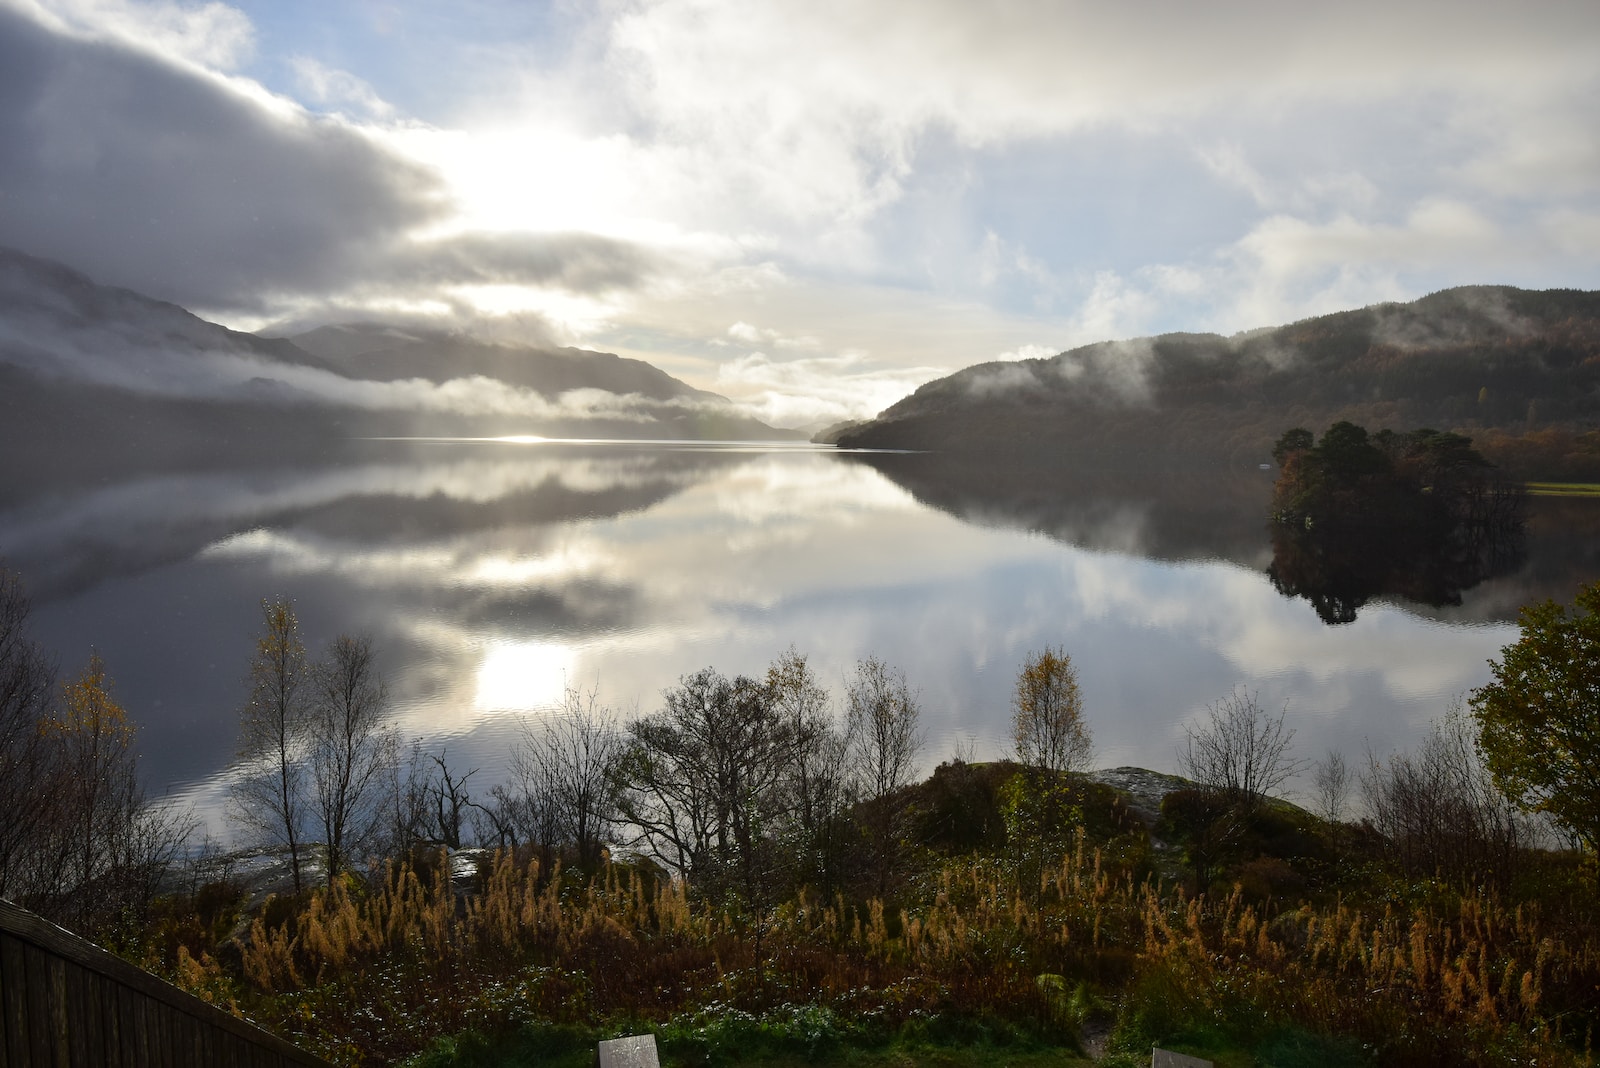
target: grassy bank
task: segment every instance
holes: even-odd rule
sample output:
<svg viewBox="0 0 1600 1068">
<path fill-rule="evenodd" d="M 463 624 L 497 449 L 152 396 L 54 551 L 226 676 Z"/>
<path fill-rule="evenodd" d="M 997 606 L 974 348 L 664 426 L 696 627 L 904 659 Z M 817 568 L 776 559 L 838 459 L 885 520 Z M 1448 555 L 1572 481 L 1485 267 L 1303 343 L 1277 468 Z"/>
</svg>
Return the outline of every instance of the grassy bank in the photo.
<svg viewBox="0 0 1600 1068">
<path fill-rule="evenodd" d="M 1600 483 L 1529 482 L 1526 486 L 1529 494 L 1535 496 L 1564 497 L 1591 497 L 1600 498 Z"/>
<path fill-rule="evenodd" d="M 598 1037 L 654 1031 L 668 1065 L 1072 1064 L 1087 1035 L 1104 1036 L 1111 1065 L 1147 1063 L 1151 1044 L 1198 1053 L 1225 1065 L 1587 1065 L 1600 1012 L 1600 941 L 1592 871 L 1575 855 L 1528 851 L 1503 882 L 1418 877 L 1396 867 L 1369 831 L 1319 820 L 1289 805 L 1265 808 L 1213 853 L 1208 880 L 1197 895 L 1181 805 L 1157 825 L 1160 850 L 1115 791 L 1079 781 L 1060 825 L 1027 842 L 1007 841 L 1003 820 L 986 820 L 1014 767 L 947 766 L 916 790 L 920 841 L 886 898 L 840 891 L 828 898 L 803 890 L 762 909 L 707 899 L 645 865 L 605 864 L 592 873 L 542 870 L 531 857 L 500 854 L 464 896 L 441 869 L 396 863 L 383 876 L 268 904 L 235 938 L 209 938 L 175 906 L 170 924 L 146 946 L 147 958 L 202 995 L 237 1008 L 339 1064 L 588 1064 Z M 965 830 L 933 833 L 950 811 L 965 814 Z"/>
</svg>

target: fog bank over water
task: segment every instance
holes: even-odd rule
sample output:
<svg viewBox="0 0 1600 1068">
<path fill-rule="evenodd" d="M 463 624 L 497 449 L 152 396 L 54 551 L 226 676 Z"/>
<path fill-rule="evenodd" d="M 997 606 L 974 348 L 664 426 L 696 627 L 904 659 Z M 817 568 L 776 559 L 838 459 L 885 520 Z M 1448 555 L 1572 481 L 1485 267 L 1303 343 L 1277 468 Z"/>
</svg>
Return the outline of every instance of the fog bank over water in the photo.
<svg viewBox="0 0 1600 1068">
<path fill-rule="evenodd" d="M 391 688 L 394 722 L 464 767 L 482 767 L 473 787 L 485 790 L 505 773 L 505 749 L 522 717 L 545 715 L 566 684 L 594 690 L 623 719 L 655 709 L 661 689 L 708 664 L 727 674 L 758 674 L 792 643 L 837 695 L 857 658 L 873 654 L 904 670 L 921 700 L 928 734 L 924 771 L 968 742 L 982 758 L 1005 751 L 1011 686 L 1024 657 L 1048 644 L 1065 647 L 1077 665 L 1100 763 L 1172 769 L 1185 722 L 1240 685 L 1272 709 L 1287 705 L 1301 755 L 1410 745 L 1455 696 L 1488 680 L 1487 662 L 1512 635 L 1517 576 L 1466 593 L 1462 607 L 1427 612 L 1374 602 L 1349 626 L 1326 628 L 1305 603 L 1277 595 L 1263 574 L 1266 543 L 1252 481 L 1157 494 L 1158 487 L 1037 485 L 1019 497 L 997 473 L 986 484 L 894 458 L 795 448 L 438 441 L 400 443 L 358 462 L 305 469 L 170 474 L 30 499 L 0 511 L 0 554 L 29 581 L 39 637 L 72 667 L 95 646 L 136 722 L 155 794 L 171 789 L 211 807 L 233 750 L 245 674 L 262 598 L 292 597 L 312 650 L 341 633 L 370 633 Z M 1537 542 L 1522 577 L 1553 588 L 1572 572 Z"/>
</svg>

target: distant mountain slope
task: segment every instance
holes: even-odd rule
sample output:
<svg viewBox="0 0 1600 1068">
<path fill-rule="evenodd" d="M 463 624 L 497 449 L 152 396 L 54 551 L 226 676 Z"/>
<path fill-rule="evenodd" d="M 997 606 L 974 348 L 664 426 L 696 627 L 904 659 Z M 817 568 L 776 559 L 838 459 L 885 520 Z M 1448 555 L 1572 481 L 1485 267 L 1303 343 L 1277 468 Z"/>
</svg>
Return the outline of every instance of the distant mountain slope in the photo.
<svg viewBox="0 0 1600 1068">
<path fill-rule="evenodd" d="M 1462 429 L 1488 438 L 1545 434 L 1573 438 L 1600 425 L 1600 293 L 1566 290 L 1535 292 L 1506 287 L 1465 287 L 1437 293 L 1408 304 L 1384 304 L 1238 335 L 1178 334 L 1085 346 L 1047 359 L 977 365 L 923 386 L 872 420 L 836 433 L 841 446 L 942 451 L 1111 465 L 1131 463 L 1169 468 L 1265 462 L 1278 433 L 1297 424 L 1318 432 L 1342 418 L 1375 427 Z"/>
<path fill-rule="evenodd" d="M 208 322 L 181 308 L 120 288 L 102 286 L 61 264 L 0 247 L 0 479 L 9 484 L 75 468 L 85 475 L 107 465 L 236 462 L 321 454 L 352 438 L 417 435 L 704 439 L 797 437 L 745 416 L 728 399 L 690 387 L 642 361 L 571 349 L 543 350 L 492 345 L 457 336 L 409 333 L 373 326 L 323 328 L 297 339 L 260 337 Z"/>
<path fill-rule="evenodd" d="M 490 343 L 442 332 L 406 330 L 380 323 L 329 325 L 289 337 L 295 346 L 328 362 L 348 377 L 384 381 L 417 378 L 435 382 L 477 375 L 530 389 L 550 398 L 572 389 L 599 389 L 621 395 L 633 394 L 657 400 L 683 399 L 722 400 L 718 395 L 695 389 L 646 362 L 610 354 L 572 348 L 551 349 Z"/>
<path fill-rule="evenodd" d="M 122 288 L 101 285 L 65 265 L 0 246 L 0 360 L 51 377 L 69 377 L 90 371 L 79 359 L 87 345 L 109 361 L 118 348 L 145 350 L 156 348 L 186 355 L 231 354 L 334 371 L 332 365 L 282 339 L 268 339 L 208 322 L 177 306 Z"/>
</svg>

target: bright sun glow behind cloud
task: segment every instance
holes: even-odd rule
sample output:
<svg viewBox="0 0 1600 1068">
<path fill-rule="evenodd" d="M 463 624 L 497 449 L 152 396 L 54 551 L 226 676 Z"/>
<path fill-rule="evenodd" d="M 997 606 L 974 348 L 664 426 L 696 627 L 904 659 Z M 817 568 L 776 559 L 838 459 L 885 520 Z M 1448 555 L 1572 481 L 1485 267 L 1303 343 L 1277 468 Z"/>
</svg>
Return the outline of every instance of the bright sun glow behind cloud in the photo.
<svg viewBox="0 0 1600 1068">
<path fill-rule="evenodd" d="M 445 179 L 455 210 L 439 224 L 439 231 L 449 233 L 477 230 L 555 232 L 577 230 L 621 237 L 637 237 L 653 226 L 629 222 L 631 162 L 625 140 L 614 137 L 588 138 L 552 127 L 530 124 L 517 127 L 493 127 L 468 131 L 417 127 L 395 131 L 387 136 L 408 154 L 436 169 Z"/>
</svg>

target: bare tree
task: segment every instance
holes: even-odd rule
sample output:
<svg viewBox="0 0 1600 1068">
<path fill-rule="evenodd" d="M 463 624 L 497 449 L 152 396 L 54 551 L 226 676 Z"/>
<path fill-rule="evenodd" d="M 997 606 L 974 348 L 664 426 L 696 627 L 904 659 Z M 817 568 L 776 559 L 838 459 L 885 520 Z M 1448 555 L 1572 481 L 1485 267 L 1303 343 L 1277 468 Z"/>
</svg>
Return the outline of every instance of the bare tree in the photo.
<svg viewBox="0 0 1600 1068">
<path fill-rule="evenodd" d="M 382 818 L 381 794 L 386 771 L 397 759 L 398 740 L 393 730 L 385 726 L 387 689 L 376 670 L 370 639 L 341 635 L 333 642 L 325 658 L 313 668 L 313 699 L 308 724 L 308 758 L 314 814 L 322 830 L 327 856 L 326 874 L 330 886 L 360 852 L 371 845 Z"/>
<path fill-rule="evenodd" d="M 848 722 L 865 815 L 864 824 L 871 846 L 879 895 L 886 893 L 890 876 L 902 846 L 906 807 L 905 788 L 911 784 L 922 740 L 919 726 L 920 708 L 902 673 L 872 656 L 859 661 L 847 690 Z"/>
<path fill-rule="evenodd" d="M 631 739 L 618 766 L 620 817 L 639 832 L 639 841 L 663 863 L 690 876 L 702 890 L 715 895 L 736 891 L 752 904 L 765 899 L 777 854 L 771 833 L 785 818 L 787 776 L 794 765 L 799 741 L 789 722 L 775 714 L 766 686 L 743 676 L 730 680 L 709 668 L 680 679 L 680 686 L 663 692 L 664 708 L 629 725 Z"/>
<path fill-rule="evenodd" d="M 561 704 L 539 720 L 524 720 L 511 755 L 512 782 L 491 790 L 492 804 L 482 813 L 500 839 L 517 836 L 537 847 L 542 868 L 549 870 L 561 854 L 569 852 L 580 866 L 592 868 L 600 862 L 609 832 L 619 816 L 614 777 L 626 744 L 610 710 L 599 704 L 597 694 L 566 687 Z"/>
<path fill-rule="evenodd" d="M 580 864 L 591 868 L 600 862 L 606 836 L 618 817 L 615 793 L 615 775 L 624 744 L 610 710 L 599 705 L 594 691 L 584 694 L 569 686 L 555 715 L 544 719 L 542 744 L 537 748 L 548 765 L 545 777 L 566 839 L 575 851 Z"/>
<path fill-rule="evenodd" d="M 1017 760 L 1020 764 L 1058 773 L 1087 771 L 1093 757 L 1092 741 L 1084 720 L 1081 695 L 1075 670 L 1065 651 L 1048 648 L 1039 653 L 1030 653 L 1017 677 L 1012 705 L 1013 738 Z"/>
<path fill-rule="evenodd" d="M 287 600 L 262 601 L 263 631 L 257 636 L 249 671 L 249 695 L 241 713 L 240 754 L 245 766 L 230 799 L 230 817 L 258 841 L 288 850 L 295 891 L 303 890 L 300 851 L 306 814 L 303 752 L 311 686 L 310 672 L 294 609 Z"/>
<path fill-rule="evenodd" d="M 413 739 L 403 756 L 398 756 L 385 770 L 381 801 L 383 813 L 378 841 L 379 849 L 390 858 L 400 858 L 428 836 L 429 806 L 428 786 L 429 776 L 427 765 L 432 756 L 423 752 L 420 740 Z"/>
<path fill-rule="evenodd" d="M 474 767 L 461 775 L 452 770 L 448 762 L 446 750 L 428 757 L 435 767 L 425 780 L 423 788 L 425 798 L 426 826 L 431 837 L 452 849 L 460 849 L 463 844 L 463 829 L 467 826 L 470 813 L 479 807 L 472 799 L 466 783 L 480 770 Z"/>
<path fill-rule="evenodd" d="M 1392 862 L 1413 875 L 1451 875 L 1476 881 L 1504 882 L 1514 870 L 1516 854 L 1537 840 L 1537 826 L 1499 792 L 1473 746 L 1473 728 L 1457 700 L 1414 752 L 1394 754 L 1386 762 L 1369 753 L 1360 784 L 1371 825 L 1383 836 Z"/>
<path fill-rule="evenodd" d="M 562 849 L 564 821 L 552 776 L 552 769 L 542 747 L 545 739 L 540 731 L 524 723 L 522 736 L 512 749 L 510 760 L 511 782 L 492 787 L 489 819 L 504 834 L 507 830 L 537 852 L 542 879 L 552 871 Z"/>
<path fill-rule="evenodd" d="M 818 683 L 805 657 L 792 647 L 769 666 L 765 684 L 776 715 L 787 722 L 796 739 L 795 760 L 789 779 L 791 825 L 787 837 L 791 843 L 800 879 L 814 882 L 825 898 L 834 892 L 845 845 L 843 833 L 848 821 L 848 809 L 855 799 L 850 764 L 851 745 L 848 731 L 840 729 L 832 714 L 830 693 Z"/>
<path fill-rule="evenodd" d="M 492 843 L 500 850 L 514 850 L 518 847 L 520 839 L 514 792 L 502 783 L 490 788 L 489 804 L 473 803 L 472 819 L 475 835 L 479 843 Z"/>
<path fill-rule="evenodd" d="M 1322 761 L 1318 762 L 1313 769 L 1317 798 L 1318 813 L 1330 826 L 1342 823 L 1350 782 L 1346 761 L 1340 752 L 1330 749 Z"/>
<path fill-rule="evenodd" d="M 1222 795 L 1231 809 L 1242 815 L 1249 815 L 1303 769 L 1302 763 L 1289 756 L 1294 731 L 1285 725 L 1285 712 L 1273 716 L 1261 708 L 1257 696 L 1236 689 L 1230 696 L 1209 706 L 1206 722 L 1186 728 L 1187 745 L 1179 757 L 1180 770 L 1203 789 Z"/>
<path fill-rule="evenodd" d="M 0 897 L 19 897 L 32 861 L 30 857 L 51 791 L 46 785 L 51 769 L 43 726 L 48 716 L 56 679 L 54 664 L 28 634 L 29 603 L 17 574 L 0 567 L 0 814 Z"/>
</svg>

